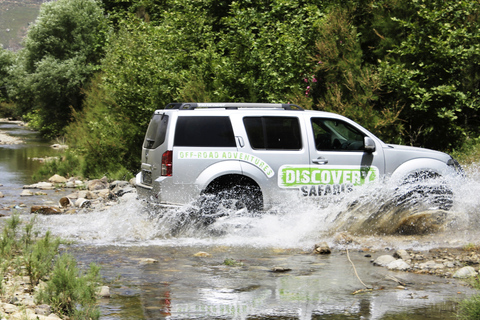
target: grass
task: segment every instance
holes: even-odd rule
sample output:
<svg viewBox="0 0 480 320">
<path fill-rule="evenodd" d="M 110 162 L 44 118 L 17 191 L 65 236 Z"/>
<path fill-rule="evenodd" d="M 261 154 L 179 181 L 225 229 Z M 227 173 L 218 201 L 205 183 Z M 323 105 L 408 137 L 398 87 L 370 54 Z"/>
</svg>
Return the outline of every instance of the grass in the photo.
<svg viewBox="0 0 480 320">
<path fill-rule="evenodd" d="M 75 258 L 68 254 L 59 254 L 58 250 L 61 240 L 52 237 L 48 231 L 44 237 L 38 238 L 38 234 L 34 230 L 34 218 L 25 224 L 22 231 L 22 221 L 17 213 L 7 219 L 0 238 L 0 299 L 8 302 L 10 288 L 6 287 L 3 281 L 5 277 L 29 276 L 32 289 L 42 281 L 46 282 L 36 294 L 35 299 L 38 304 L 49 304 L 57 315 L 64 315 L 74 319 L 99 319 L 100 313 L 96 304 L 96 290 L 101 282 L 98 265 L 92 264 L 87 272 L 79 272 Z"/>
</svg>

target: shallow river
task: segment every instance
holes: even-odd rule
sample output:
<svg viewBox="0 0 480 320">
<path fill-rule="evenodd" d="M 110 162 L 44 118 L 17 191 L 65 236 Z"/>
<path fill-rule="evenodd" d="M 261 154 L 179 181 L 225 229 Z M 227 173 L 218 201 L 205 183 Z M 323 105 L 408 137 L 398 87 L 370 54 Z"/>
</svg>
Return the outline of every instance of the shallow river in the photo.
<svg viewBox="0 0 480 320">
<path fill-rule="evenodd" d="M 421 229 L 422 235 L 397 234 L 403 218 L 423 214 L 425 207 L 412 212 L 401 211 L 390 201 L 393 191 L 383 186 L 374 186 L 360 194 L 353 193 L 322 207 L 315 203 L 306 203 L 297 198 L 285 199 L 284 204 L 260 216 L 248 216 L 241 212 L 229 212 L 229 216 L 207 227 L 185 219 L 194 208 L 187 207 L 176 210 L 150 210 L 134 198 L 125 198 L 116 206 L 86 214 L 39 217 L 37 225 L 41 231 L 51 230 L 55 235 L 74 241 L 74 245 L 63 247 L 76 256 L 82 268 L 94 262 L 102 267 L 101 273 L 111 290 L 111 298 L 100 301 L 103 319 L 455 319 L 457 302 L 473 293 L 462 281 L 394 271 L 372 266 L 371 259 L 399 248 L 421 250 L 433 248 L 458 246 L 478 242 L 478 214 L 480 185 L 476 168 L 471 167 L 468 180 L 453 181 L 456 198 L 453 208 L 448 213 L 437 212 L 428 219 L 433 228 Z M 1 191 L 7 196 L 0 203 L 5 208 L 8 203 L 25 201 L 15 196 L 31 173 L 26 167 L 37 166 L 24 154 L 50 152 L 43 149 L 47 142 L 37 145 L 33 137 L 28 144 L 19 146 L 0 146 Z M 326 241 L 332 249 L 332 255 L 311 255 L 314 244 Z M 348 244 L 337 240 L 346 231 L 356 241 Z M 366 293 L 352 294 L 365 286 L 361 282 L 374 289 Z M 6 128 L 0 123 L 0 130 L 11 130 L 12 134 L 28 134 L 20 130 Z M 407 284 L 403 289 L 389 277 L 394 277 Z M 35 201 L 45 201 L 56 196 L 52 194 Z"/>
</svg>

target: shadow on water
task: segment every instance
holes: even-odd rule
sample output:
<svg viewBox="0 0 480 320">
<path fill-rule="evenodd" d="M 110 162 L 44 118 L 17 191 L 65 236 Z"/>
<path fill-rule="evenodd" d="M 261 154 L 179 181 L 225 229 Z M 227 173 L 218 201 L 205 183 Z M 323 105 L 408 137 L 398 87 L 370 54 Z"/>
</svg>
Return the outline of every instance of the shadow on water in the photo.
<svg viewBox="0 0 480 320">
<path fill-rule="evenodd" d="M 479 200 L 475 195 L 479 193 L 480 186 L 476 168 L 472 166 L 471 179 L 450 182 L 454 187 L 454 203 L 449 211 L 442 210 L 431 201 L 425 205 L 399 202 L 392 197 L 398 189 L 382 185 L 373 185 L 320 205 L 295 196 L 284 201 L 282 205 L 260 215 L 253 215 L 241 210 L 231 211 L 213 223 L 207 223 L 196 215 L 198 209 L 194 203 L 179 209 L 152 209 L 134 198 L 123 197 L 119 205 L 87 214 L 39 217 L 40 227 L 64 238 L 74 240 L 76 245 L 68 248 L 85 266 L 94 261 L 102 266 L 102 274 L 111 287 L 112 298 L 101 302 L 102 319 L 420 319 L 455 319 L 456 303 L 473 292 L 460 281 L 431 276 L 391 271 L 384 268 L 372 266 L 371 259 L 384 254 L 393 254 L 388 248 L 422 250 L 443 247 L 453 247 L 477 242 Z M 326 241 L 333 251 L 329 256 L 312 255 L 313 244 Z M 353 295 L 355 291 L 363 288 L 348 258 L 352 260 L 362 281 L 375 289 L 370 292 Z M 353 242 L 338 242 L 335 237 L 346 232 L 354 238 Z M 392 276 L 407 284 L 403 288 L 391 280 Z"/>
</svg>

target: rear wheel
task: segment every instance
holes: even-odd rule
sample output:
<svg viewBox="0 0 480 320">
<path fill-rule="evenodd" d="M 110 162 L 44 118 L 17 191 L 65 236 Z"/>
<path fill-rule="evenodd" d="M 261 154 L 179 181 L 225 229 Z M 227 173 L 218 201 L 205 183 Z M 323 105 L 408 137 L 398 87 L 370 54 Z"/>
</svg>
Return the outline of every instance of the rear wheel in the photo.
<svg viewBox="0 0 480 320">
<path fill-rule="evenodd" d="M 255 185 L 235 185 L 228 187 L 213 189 L 203 194 L 200 200 L 200 215 L 204 220 L 206 224 L 213 223 L 217 218 L 237 213 L 244 214 L 246 210 L 247 213 L 251 214 L 263 210 L 263 202 L 261 192 L 259 187 Z"/>
</svg>

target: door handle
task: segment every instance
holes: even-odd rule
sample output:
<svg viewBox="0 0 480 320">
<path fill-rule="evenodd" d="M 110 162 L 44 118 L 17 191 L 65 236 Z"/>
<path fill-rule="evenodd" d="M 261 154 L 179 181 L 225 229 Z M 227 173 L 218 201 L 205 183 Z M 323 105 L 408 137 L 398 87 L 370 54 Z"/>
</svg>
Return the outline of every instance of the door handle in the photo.
<svg viewBox="0 0 480 320">
<path fill-rule="evenodd" d="M 243 138 L 240 136 L 236 136 L 236 138 L 240 147 L 243 148 L 245 145 Z"/>
<path fill-rule="evenodd" d="M 328 164 L 328 159 L 327 159 L 323 157 L 320 157 L 316 159 L 312 159 L 312 162 L 318 164 L 323 165 Z"/>
</svg>

